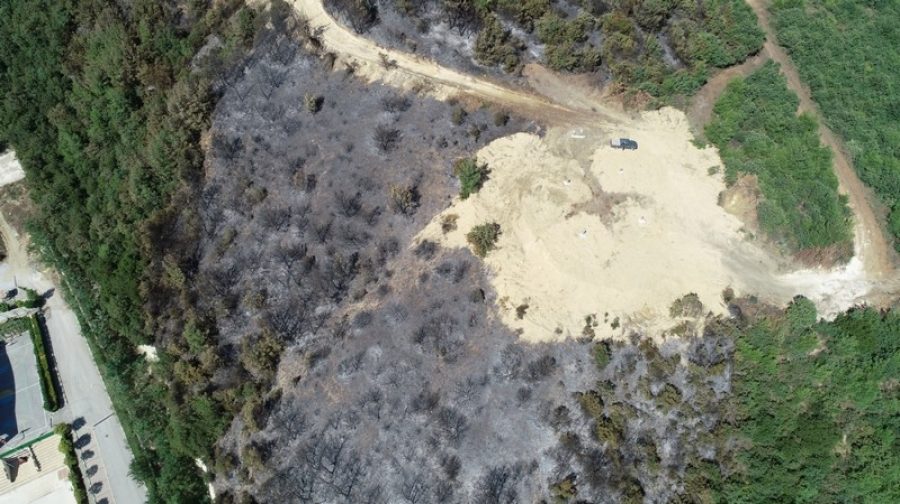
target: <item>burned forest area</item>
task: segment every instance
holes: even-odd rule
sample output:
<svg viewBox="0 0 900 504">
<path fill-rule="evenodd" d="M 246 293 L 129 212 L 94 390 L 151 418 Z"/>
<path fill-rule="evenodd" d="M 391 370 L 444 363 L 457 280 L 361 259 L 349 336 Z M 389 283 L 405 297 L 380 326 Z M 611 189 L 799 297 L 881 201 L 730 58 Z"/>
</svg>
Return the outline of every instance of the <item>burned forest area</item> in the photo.
<svg viewBox="0 0 900 504">
<path fill-rule="evenodd" d="M 9 257 L 53 284 L 47 317 L 53 361 L 95 365 L 97 388 L 72 379 L 58 382 L 66 416 L 74 387 L 112 413 L 73 420 L 91 428 L 116 416 L 121 430 L 115 451 L 96 453 L 122 474 L 78 497 L 155 504 L 384 504 L 900 502 L 900 400 L 896 257 L 879 253 L 877 220 L 851 222 L 864 213 L 824 180 L 832 161 L 816 121 L 794 113 L 799 99 L 774 64 L 764 63 L 775 35 L 758 26 L 755 1 L 611 2 L 596 0 L 478 0 L 66 1 L 10 0 L 0 5 L 0 142 L 26 179 L 3 188 L 0 222 Z M 801 232 L 800 251 L 839 242 L 852 259 L 831 269 L 790 269 L 787 257 L 724 208 L 729 184 L 751 174 L 757 190 L 745 205 L 766 230 Z M 681 106 L 719 69 L 731 68 L 753 56 L 760 65 L 708 103 L 713 123 L 704 133 L 718 148 L 702 146 Z M 773 7 L 778 38 L 819 41 L 816 9 Z M 825 57 L 791 49 L 826 118 L 836 105 L 809 74 Z M 862 181 L 889 198 L 890 179 L 872 176 L 865 163 L 888 166 L 885 153 L 863 158 Z M 3 274 L 17 290 L 24 275 L 2 263 Z M 816 155 L 814 164 L 796 162 L 799 145 Z M 885 94 L 858 93 L 873 111 Z M 858 24 L 860 40 L 885 31 Z M 839 127 L 854 155 L 853 128 Z M 871 27 L 891 17 L 871 9 Z M 128 483 L 137 497 L 123 495 L 115 483 Z M 886 62 L 871 75 L 888 75 Z M 636 150 L 617 150 L 628 139 Z"/>
<path fill-rule="evenodd" d="M 708 327 L 703 336 L 656 345 L 634 334 L 631 344 L 591 341 L 592 327 L 619 322 L 588 316 L 581 340 L 529 345 L 501 323 L 495 311 L 498 301 L 481 260 L 468 250 L 443 248 L 415 236 L 460 190 L 452 165 L 495 138 L 518 131 L 540 132 L 541 126 L 487 107 L 449 103 L 361 81 L 350 68 L 337 66 L 298 30 L 275 25 L 259 37 L 253 53 L 215 81 L 221 94 L 212 118 L 204 176 L 179 197 L 154 267 L 161 280 L 150 297 L 160 343 L 170 357 L 183 407 L 192 412 L 195 427 L 209 421 L 224 431 L 207 457 L 215 461 L 213 485 L 219 502 L 567 502 L 633 502 L 674 499 L 685 493 L 685 477 L 722 449 L 713 438 L 720 423 L 719 403 L 729 388 L 731 340 Z"/>
</svg>

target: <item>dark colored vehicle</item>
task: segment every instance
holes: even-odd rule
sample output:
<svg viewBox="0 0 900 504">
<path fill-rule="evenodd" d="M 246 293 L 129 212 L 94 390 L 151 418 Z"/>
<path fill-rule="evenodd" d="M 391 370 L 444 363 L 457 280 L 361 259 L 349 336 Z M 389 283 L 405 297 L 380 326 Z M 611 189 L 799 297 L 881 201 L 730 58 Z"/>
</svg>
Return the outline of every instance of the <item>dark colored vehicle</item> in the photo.
<svg viewBox="0 0 900 504">
<path fill-rule="evenodd" d="M 624 138 L 620 138 L 611 140 L 610 145 L 614 148 L 618 148 L 624 150 L 636 150 L 638 147 L 638 143 L 632 139 Z"/>
</svg>

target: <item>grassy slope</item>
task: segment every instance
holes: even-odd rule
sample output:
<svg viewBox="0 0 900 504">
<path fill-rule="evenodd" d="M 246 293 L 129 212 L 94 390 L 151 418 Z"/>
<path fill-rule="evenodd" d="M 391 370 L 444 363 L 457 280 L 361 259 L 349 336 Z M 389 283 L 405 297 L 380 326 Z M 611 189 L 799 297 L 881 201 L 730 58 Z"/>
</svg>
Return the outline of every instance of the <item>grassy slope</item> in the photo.
<svg viewBox="0 0 900 504">
<path fill-rule="evenodd" d="M 726 179 L 732 184 L 740 174 L 754 174 L 758 176 L 763 198 L 758 207 L 760 225 L 767 234 L 795 251 L 850 243 L 849 214 L 845 197 L 838 195 L 836 177 L 832 171 L 830 151 L 820 145 L 814 120 L 806 115 L 795 116 L 798 99 L 787 87 L 775 64 L 768 63 L 748 77 L 731 82 L 715 106 L 713 119 L 706 129 L 706 135 L 720 150 L 726 169 Z"/>
<path fill-rule="evenodd" d="M 862 2 L 855 0 L 840 0 L 825 2 L 818 0 L 783 0 L 774 2 L 772 11 L 780 43 L 787 48 L 830 126 L 844 138 L 860 178 L 878 194 L 890 211 L 889 225 L 896 249 L 900 250 L 900 70 L 900 1 Z"/>
</svg>

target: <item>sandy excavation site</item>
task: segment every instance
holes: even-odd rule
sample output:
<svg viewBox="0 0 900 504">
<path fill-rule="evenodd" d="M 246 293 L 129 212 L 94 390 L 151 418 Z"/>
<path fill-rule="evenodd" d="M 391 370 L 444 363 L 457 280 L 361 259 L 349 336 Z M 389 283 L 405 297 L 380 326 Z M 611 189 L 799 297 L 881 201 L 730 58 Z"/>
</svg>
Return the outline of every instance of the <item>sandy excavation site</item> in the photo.
<svg viewBox="0 0 900 504">
<path fill-rule="evenodd" d="M 684 113 L 671 108 L 647 113 L 613 134 L 638 140 L 639 150 L 622 151 L 608 147 L 612 132 L 570 128 L 551 129 L 543 139 L 529 133 L 498 139 L 478 152 L 478 161 L 487 163 L 491 172 L 481 191 L 465 200 L 457 200 L 430 223 L 418 238 L 434 240 L 448 247 L 467 247 L 466 234 L 475 224 L 498 222 L 502 233 L 496 247 L 485 259 L 499 299 L 498 308 L 506 324 L 521 331 L 523 339 L 535 341 L 581 336 L 587 316 L 595 316 L 598 323 L 594 330 L 598 336 L 621 336 L 635 328 L 658 334 L 678 323 L 668 315 L 673 301 L 690 292 L 696 293 L 707 310 L 720 314 L 727 309 L 721 294 L 729 286 L 737 295 L 754 294 L 764 301 L 783 303 L 799 292 L 808 295 L 825 314 L 851 305 L 869 289 L 857 260 L 836 271 L 804 271 L 781 274 L 777 260 L 752 242 L 739 220 L 718 205 L 719 193 L 725 189 L 717 149 L 694 147 Z M 456 229 L 445 233 L 441 223 L 449 215 L 456 220 Z M 516 307 L 528 305 L 521 319 Z"/>
</svg>

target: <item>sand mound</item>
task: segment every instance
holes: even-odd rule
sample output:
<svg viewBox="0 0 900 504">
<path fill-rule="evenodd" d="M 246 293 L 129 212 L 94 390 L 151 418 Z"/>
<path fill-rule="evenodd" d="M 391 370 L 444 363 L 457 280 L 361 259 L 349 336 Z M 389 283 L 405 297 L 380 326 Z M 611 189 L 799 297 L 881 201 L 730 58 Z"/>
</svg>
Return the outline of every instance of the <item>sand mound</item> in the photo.
<svg viewBox="0 0 900 504">
<path fill-rule="evenodd" d="M 720 175 L 710 175 L 709 167 L 722 165 L 715 148 L 700 149 L 693 146 L 684 114 L 666 109 L 649 113 L 618 133 L 638 140 L 640 147 L 637 151 L 612 150 L 602 132 L 578 130 L 551 130 L 544 139 L 530 134 L 518 134 L 495 141 L 478 152 L 478 159 L 489 164 L 491 176 L 480 192 L 465 200 L 458 200 L 425 228 L 419 238 L 435 240 L 447 247 L 467 247 L 465 235 L 474 225 L 492 221 L 500 224 L 502 231 L 497 248 L 485 258 L 499 297 L 499 310 L 506 324 L 521 330 L 524 339 L 535 341 L 582 335 L 587 316 L 595 316 L 600 324 L 593 329 L 598 336 L 616 336 L 636 327 L 656 332 L 674 325 L 668 310 L 674 300 L 694 291 L 707 309 L 719 314 L 726 309 L 720 294 L 728 286 L 738 294 L 756 294 L 768 301 L 783 303 L 798 292 L 794 283 L 817 289 L 810 281 L 817 274 L 786 276 L 776 274 L 779 265 L 761 249 L 746 240 L 739 220 L 716 204 L 724 186 Z M 457 229 L 443 234 L 440 223 L 445 214 L 457 214 Z M 522 318 L 515 308 L 528 305 Z"/>
<path fill-rule="evenodd" d="M 14 152 L 12 150 L 4 153 L 0 154 L 0 186 L 14 183 L 25 178 L 25 173 Z"/>
</svg>

